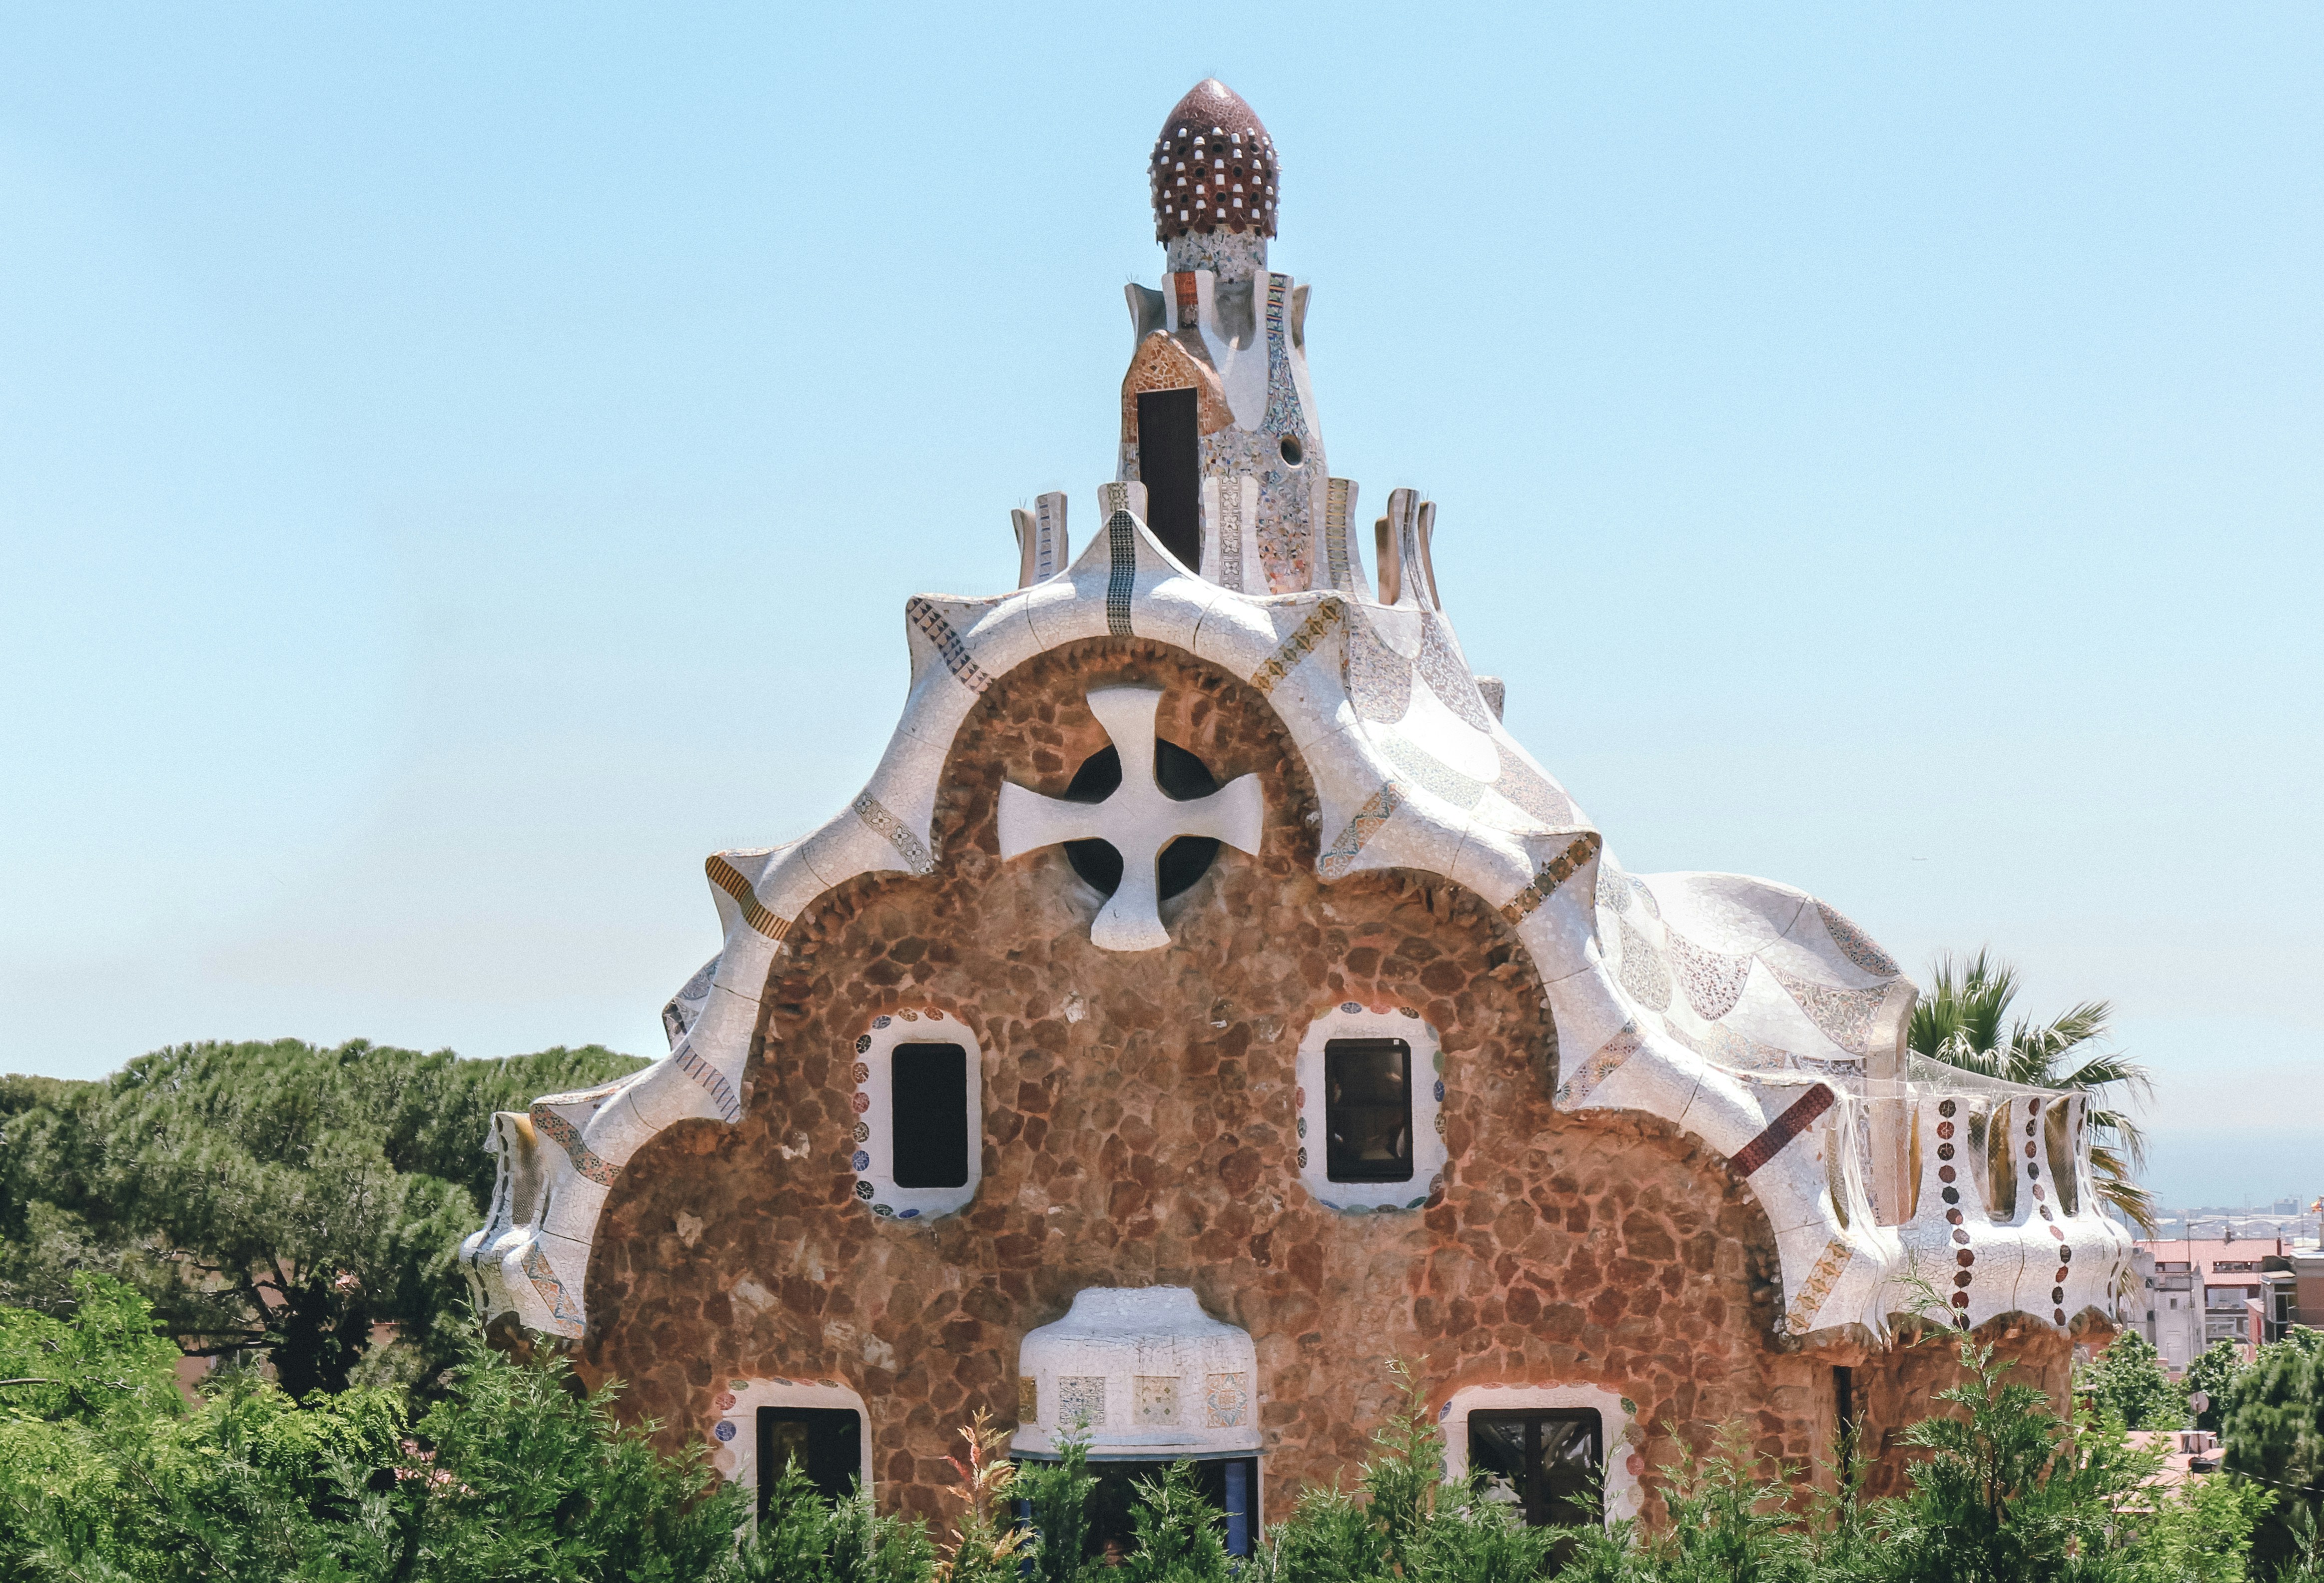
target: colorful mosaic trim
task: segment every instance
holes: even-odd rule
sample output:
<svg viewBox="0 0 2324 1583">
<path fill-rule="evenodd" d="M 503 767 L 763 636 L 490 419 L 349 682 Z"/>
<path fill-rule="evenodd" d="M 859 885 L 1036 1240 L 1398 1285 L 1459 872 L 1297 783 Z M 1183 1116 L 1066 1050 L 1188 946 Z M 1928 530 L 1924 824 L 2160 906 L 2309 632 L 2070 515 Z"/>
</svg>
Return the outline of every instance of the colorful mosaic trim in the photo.
<svg viewBox="0 0 2324 1583">
<path fill-rule="evenodd" d="M 675 1053 L 673 1058 L 678 1070 L 707 1092 L 717 1107 L 722 1120 L 731 1124 L 740 1120 L 741 1109 L 731 1084 L 720 1071 L 688 1045 Z"/>
<path fill-rule="evenodd" d="M 1109 517 L 1108 527 L 1111 568 L 1107 589 L 1107 615 L 1109 633 L 1116 637 L 1133 636 L 1130 612 L 1136 569 L 1133 519 L 1127 511 L 1117 510 Z"/>
<path fill-rule="evenodd" d="M 914 876 L 925 876 L 932 872 L 935 865 L 932 854 L 909 829 L 866 790 L 853 801 L 853 810 L 866 826 L 887 840 L 896 850 Z"/>
<path fill-rule="evenodd" d="M 1827 1243 L 1787 1311 L 1784 1321 L 1784 1330 L 1796 1337 L 1809 1334 L 1814 1320 L 1850 1261 L 1852 1252 L 1845 1240 L 1835 1237 Z"/>
<path fill-rule="evenodd" d="M 1247 1421 L 1250 1394 L 1247 1376 L 1243 1371 L 1234 1371 L 1206 1375 L 1204 1394 L 1206 1428 L 1241 1428 Z"/>
<path fill-rule="evenodd" d="M 587 1146 L 580 1130 L 569 1119 L 537 1100 L 529 1110 L 536 1129 L 560 1146 L 580 1175 L 599 1185 L 611 1188 L 621 1176 L 622 1167 L 604 1160 Z"/>
<path fill-rule="evenodd" d="M 979 695 L 990 686 L 992 678 L 973 660 L 943 613 L 926 598 L 915 595 L 907 600 L 907 617 L 923 632 L 954 676 L 971 691 Z"/>
<path fill-rule="evenodd" d="M 521 1268 L 530 1283 L 549 1308 L 552 1321 L 567 1334 L 578 1335 L 584 1327 L 581 1317 L 570 1305 L 565 1288 L 550 1268 L 539 1245 L 535 1243 L 528 1246 L 521 1261 Z"/>
<path fill-rule="evenodd" d="M 734 899 L 746 924 L 771 941 L 781 941 L 792 920 L 778 917 L 761 903 L 750 880 L 723 857 L 714 854 L 706 861 L 706 872 L 710 881 Z"/>
<path fill-rule="evenodd" d="M 1334 625 L 1345 619 L 1347 607 L 1342 600 L 1325 599 L 1284 641 L 1272 657 L 1250 678 L 1251 686 L 1266 695 L 1311 652 Z"/>
<path fill-rule="evenodd" d="M 1344 592 L 1352 592 L 1352 577 L 1348 549 L 1348 520 L 1351 506 L 1352 483 L 1348 479 L 1328 478 L 1326 488 L 1325 529 L 1326 575 L 1331 587 Z"/>
<path fill-rule="evenodd" d="M 1814 906 L 1834 943 L 1853 964 L 1864 971 L 1886 978 L 1896 976 L 1901 971 L 1899 964 L 1849 919 L 1820 900 Z"/>
<path fill-rule="evenodd" d="M 1237 592 L 1245 592 L 1242 554 L 1244 524 L 1242 479 L 1239 474 L 1228 474 L 1219 480 L 1218 493 L 1219 500 L 1218 526 L 1219 546 L 1218 582 L 1222 586 Z"/>
<path fill-rule="evenodd" d="M 1871 1026 L 1886 991 L 1886 985 L 1866 989 L 1848 989 L 1814 983 L 1768 966 L 1770 973 L 1823 1035 L 1848 1054 L 1861 1056 L 1867 1054 Z"/>
<path fill-rule="evenodd" d="M 1734 1008 L 1744 991 L 1754 958 L 1748 954 L 1734 956 L 1707 951 L 1690 943 L 1674 931 L 1667 933 L 1665 950 L 1691 1008 L 1705 1021 L 1716 1021 Z"/>
<path fill-rule="evenodd" d="M 1554 1102 L 1563 1108 L 1585 1102 L 1593 1091 L 1634 1055 L 1646 1046 L 1635 1023 L 1626 1023 L 1556 1091 Z"/>
<path fill-rule="evenodd" d="M 1364 846 L 1405 801 L 1405 794 L 1395 781 L 1385 782 L 1358 811 L 1318 861 L 1318 874 L 1326 881 L 1335 881 L 1349 873 Z"/>
<path fill-rule="evenodd" d="M 1499 910 L 1506 920 L 1515 925 L 1533 912 L 1602 848 L 1602 837 L 1595 831 L 1580 833 L 1561 851 L 1545 862 L 1528 885 Z"/>
<path fill-rule="evenodd" d="M 1617 918 L 1620 954 L 1618 980 L 1634 999 L 1656 1013 L 1668 1009 L 1673 995 L 1673 983 L 1668 971 L 1653 943 L 1632 926 L 1627 918 Z"/>
<path fill-rule="evenodd" d="M 1820 1081 L 1812 1087 L 1729 1160 L 1738 1175 L 1747 1178 L 1759 1171 L 1835 1103 L 1834 1091 Z"/>
</svg>

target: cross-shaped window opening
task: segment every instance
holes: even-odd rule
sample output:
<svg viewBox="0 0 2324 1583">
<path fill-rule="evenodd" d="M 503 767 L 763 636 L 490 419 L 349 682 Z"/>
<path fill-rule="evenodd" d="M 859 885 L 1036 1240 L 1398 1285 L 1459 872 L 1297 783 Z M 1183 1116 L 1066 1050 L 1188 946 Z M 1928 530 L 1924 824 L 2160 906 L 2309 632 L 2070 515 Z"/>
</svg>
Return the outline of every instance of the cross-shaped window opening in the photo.
<svg viewBox="0 0 2324 1583">
<path fill-rule="evenodd" d="M 1214 837 L 1178 836 L 1163 850 L 1157 861 L 1157 896 L 1167 900 L 1186 891 L 1208 870 L 1222 844 Z M 1206 766 L 1193 753 L 1157 736 L 1153 776 L 1159 789 L 1175 801 L 1194 801 L 1215 793 L 1219 785 Z M 1121 883 L 1122 860 L 1115 846 L 1101 838 L 1064 842 L 1066 855 L 1076 874 L 1103 896 L 1111 897 Z M 1093 805 L 1103 803 L 1120 786 L 1122 772 L 1119 750 L 1111 744 L 1080 765 L 1062 800 Z"/>
<path fill-rule="evenodd" d="M 1325 1048 L 1327 1178 L 1334 1182 L 1362 1183 L 1410 1181 L 1414 1174 L 1410 1045 L 1402 1039 L 1364 1038 L 1329 1041 Z"/>
</svg>

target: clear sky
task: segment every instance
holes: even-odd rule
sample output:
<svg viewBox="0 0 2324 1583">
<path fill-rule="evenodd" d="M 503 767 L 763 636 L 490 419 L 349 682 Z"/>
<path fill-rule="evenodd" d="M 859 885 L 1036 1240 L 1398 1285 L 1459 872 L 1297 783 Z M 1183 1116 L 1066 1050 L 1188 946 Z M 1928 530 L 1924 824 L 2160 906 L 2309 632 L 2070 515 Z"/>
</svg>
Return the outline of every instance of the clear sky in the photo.
<svg viewBox="0 0 2324 1583">
<path fill-rule="evenodd" d="M 1759 872 L 1830 897 L 1909 962 L 1987 942 L 2024 967 L 2033 1009 L 2110 996 L 2126 1045 L 2159 1070 L 2157 1184 L 2172 1202 L 2324 1192 L 2324 930 L 2317 825 L 2324 706 L 2324 9 L 2300 5 L 1861 5 L 1255 8 L 1181 18 L 1135 7 L 9 6 L 0 39 L 0 1068 L 92 1076 L 160 1044 L 200 1037 L 368 1038 L 487 1055 L 591 1040 L 659 1054 L 659 1005 L 717 944 L 702 856 L 804 833 L 853 795 L 892 726 L 906 673 L 901 603 L 913 591 L 995 592 L 1014 579 L 1008 508 L 1063 487 L 1084 522 L 1110 462 L 1129 331 L 1121 282 L 1157 278 L 1142 161 L 1168 106 L 1213 72 L 1250 98 L 1284 152 L 1282 267 L 1314 282 L 1308 340 L 1331 463 L 1373 500 L 1411 483 L 1440 502 L 1440 579 L 1472 660 L 1508 678 L 1510 724 L 1601 824 L 1628 868 Z"/>
</svg>

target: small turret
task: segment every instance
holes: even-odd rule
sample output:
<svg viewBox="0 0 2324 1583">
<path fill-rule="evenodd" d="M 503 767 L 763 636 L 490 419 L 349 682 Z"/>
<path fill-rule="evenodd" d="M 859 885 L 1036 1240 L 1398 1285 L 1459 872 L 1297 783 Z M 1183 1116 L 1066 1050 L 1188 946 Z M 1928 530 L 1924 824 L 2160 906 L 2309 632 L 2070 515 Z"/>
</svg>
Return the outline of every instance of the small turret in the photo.
<svg viewBox="0 0 2324 1583">
<path fill-rule="evenodd" d="M 1133 284 L 1128 295 L 1137 346 L 1123 382 L 1120 478 L 1147 483 L 1153 511 L 1148 523 L 1180 563 L 1224 586 L 1252 594 L 1305 591 L 1316 576 L 1321 502 L 1327 474 L 1303 354 L 1306 289 L 1267 270 L 1267 243 L 1277 232 L 1280 163 L 1273 140 L 1247 102 L 1213 78 L 1197 84 L 1171 111 L 1149 154 L 1149 193 L 1168 271 L 1158 290 Z"/>
</svg>

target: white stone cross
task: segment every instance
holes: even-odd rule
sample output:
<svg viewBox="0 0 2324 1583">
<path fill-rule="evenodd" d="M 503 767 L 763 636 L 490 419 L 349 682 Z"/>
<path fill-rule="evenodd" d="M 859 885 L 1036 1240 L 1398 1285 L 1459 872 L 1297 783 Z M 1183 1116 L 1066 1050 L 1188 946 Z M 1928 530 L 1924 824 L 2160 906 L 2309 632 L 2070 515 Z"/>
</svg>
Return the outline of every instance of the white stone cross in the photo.
<svg viewBox="0 0 2324 1583">
<path fill-rule="evenodd" d="M 1155 779 L 1156 717 L 1162 692 L 1140 687 L 1114 687 L 1088 692 L 1086 703 L 1118 751 L 1121 768 L 1120 785 L 1100 804 L 1057 800 L 1011 783 L 1002 784 L 997 806 L 1000 854 L 1005 861 L 1049 845 L 1093 838 L 1110 842 L 1122 859 L 1122 879 L 1093 923 L 1091 940 L 1102 949 L 1131 952 L 1167 947 L 1171 938 L 1158 917 L 1158 856 L 1178 836 L 1210 837 L 1255 856 L 1260 842 L 1264 810 L 1259 776 L 1249 773 L 1202 798 L 1180 801 L 1165 795 Z"/>
</svg>

